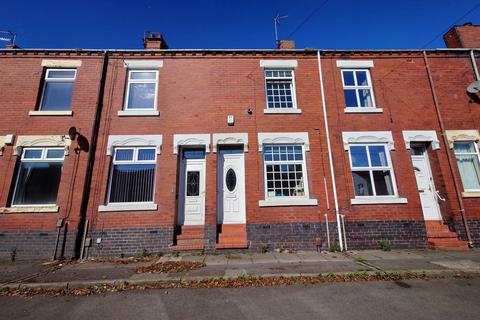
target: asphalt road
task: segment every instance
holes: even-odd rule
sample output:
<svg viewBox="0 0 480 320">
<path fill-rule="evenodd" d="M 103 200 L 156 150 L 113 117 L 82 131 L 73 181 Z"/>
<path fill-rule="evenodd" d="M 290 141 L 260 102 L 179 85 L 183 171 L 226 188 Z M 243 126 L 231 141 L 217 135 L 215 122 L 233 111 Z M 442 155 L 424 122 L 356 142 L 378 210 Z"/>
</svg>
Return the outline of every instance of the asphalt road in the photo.
<svg viewBox="0 0 480 320">
<path fill-rule="evenodd" d="M 53 297 L 37 296 L 29 298 L 9 297 L 0 297 L 0 319 L 86 319 L 90 320 L 129 319 L 227 319 L 231 320 L 242 319 L 333 319 L 433 319 L 437 320 L 448 319 L 480 319 L 480 279 L 449 279 L 427 281 L 417 280 L 398 282 L 371 282 L 345 283 L 299 286 L 229 289 L 183 289 L 135 291 L 83 297 Z"/>
</svg>

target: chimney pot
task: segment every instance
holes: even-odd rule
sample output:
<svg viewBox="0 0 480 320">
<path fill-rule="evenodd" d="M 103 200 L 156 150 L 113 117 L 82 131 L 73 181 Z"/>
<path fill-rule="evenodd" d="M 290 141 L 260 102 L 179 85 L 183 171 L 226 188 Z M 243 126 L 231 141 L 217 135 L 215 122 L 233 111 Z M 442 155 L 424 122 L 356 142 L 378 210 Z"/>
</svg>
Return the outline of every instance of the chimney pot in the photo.
<svg viewBox="0 0 480 320">
<path fill-rule="evenodd" d="M 144 37 L 143 42 L 145 51 L 146 50 L 151 50 L 168 49 L 168 46 L 164 39 L 162 34 L 158 32 L 148 32 L 148 34 Z"/>
<path fill-rule="evenodd" d="M 285 50 L 291 49 L 295 49 L 295 41 L 293 40 L 278 40 L 277 45 L 277 49 L 287 49 Z"/>
</svg>

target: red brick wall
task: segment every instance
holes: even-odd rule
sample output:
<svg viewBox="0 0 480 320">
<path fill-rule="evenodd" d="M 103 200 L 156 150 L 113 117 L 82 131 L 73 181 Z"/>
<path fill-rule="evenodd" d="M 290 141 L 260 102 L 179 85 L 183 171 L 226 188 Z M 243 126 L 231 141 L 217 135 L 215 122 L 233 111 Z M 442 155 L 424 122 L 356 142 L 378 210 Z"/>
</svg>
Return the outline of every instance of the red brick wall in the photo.
<svg viewBox="0 0 480 320">
<path fill-rule="evenodd" d="M 23 135 L 67 135 L 69 127 L 74 126 L 91 141 L 90 137 L 95 110 L 101 70 L 101 56 L 96 54 L 75 54 L 15 53 L 0 52 L 0 107 L 1 111 L 0 124 L 0 135 L 12 134 L 16 136 Z M 0 214 L 0 231 L 22 231 L 33 230 L 40 231 L 55 230 L 57 218 L 65 218 L 70 224 L 70 229 L 75 229 L 78 221 L 80 204 L 85 173 L 87 154 L 83 152 L 77 155 L 74 151 L 77 144 L 73 142 L 68 156 L 65 157 L 57 201 L 59 208 L 59 213 L 22 213 Z M 74 86 L 72 101 L 73 116 L 29 116 L 29 111 L 35 110 L 43 74 L 42 59 L 69 59 L 82 60 L 82 65 L 78 68 L 77 76 Z M 4 154 L 0 158 L 0 174 L 2 178 L 0 184 L 0 207 L 7 206 L 8 197 L 14 180 L 14 171 L 18 156 L 13 155 L 13 146 L 5 146 Z"/>
<path fill-rule="evenodd" d="M 480 26 L 476 25 L 466 24 L 465 25 L 452 27 L 444 36 L 445 45 L 449 48 L 480 48 Z"/>
</svg>

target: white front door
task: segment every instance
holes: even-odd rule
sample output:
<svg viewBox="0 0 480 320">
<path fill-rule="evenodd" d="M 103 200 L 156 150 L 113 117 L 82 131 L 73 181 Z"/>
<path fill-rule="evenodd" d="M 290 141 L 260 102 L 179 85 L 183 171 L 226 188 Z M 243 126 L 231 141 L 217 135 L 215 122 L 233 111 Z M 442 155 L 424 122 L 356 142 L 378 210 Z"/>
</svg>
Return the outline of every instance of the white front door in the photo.
<svg viewBox="0 0 480 320">
<path fill-rule="evenodd" d="M 426 149 L 424 145 L 412 145 L 411 150 L 411 156 L 421 203 L 423 214 L 425 220 L 442 220 L 433 179 Z"/>
<path fill-rule="evenodd" d="M 189 158 L 185 150 L 181 165 L 179 193 L 178 225 L 204 225 L 205 207 L 205 158 Z"/>
<path fill-rule="evenodd" d="M 244 158 L 243 147 L 240 149 L 231 149 L 219 150 L 218 169 L 217 197 L 218 209 L 218 224 L 242 224 L 246 223 L 245 192 L 245 179 Z"/>
</svg>

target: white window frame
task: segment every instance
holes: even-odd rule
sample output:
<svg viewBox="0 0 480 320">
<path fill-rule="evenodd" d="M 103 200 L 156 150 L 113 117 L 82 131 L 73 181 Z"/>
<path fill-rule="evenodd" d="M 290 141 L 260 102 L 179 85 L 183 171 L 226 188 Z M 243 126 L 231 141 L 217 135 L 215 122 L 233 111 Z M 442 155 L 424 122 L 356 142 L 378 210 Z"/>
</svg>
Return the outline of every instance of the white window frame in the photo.
<svg viewBox="0 0 480 320">
<path fill-rule="evenodd" d="M 158 93 L 158 87 L 159 71 L 151 69 L 127 69 L 127 78 L 126 91 L 124 103 L 124 111 L 134 112 L 137 111 L 141 112 L 150 111 L 157 111 Z M 153 108 L 129 108 L 128 103 L 130 92 L 130 83 L 143 83 L 148 84 L 155 83 L 155 91 L 154 104 Z M 155 79 L 131 79 L 131 73 L 140 73 L 142 72 L 155 73 Z"/>
<path fill-rule="evenodd" d="M 316 198 L 310 198 L 309 182 L 306 156 L 306 152 L 310 150 L 308 134 L 307 132 L 271 132 L 269 133 L 258 133 L 258 147 L 260 152 L 262 152 L 264 192 L 264 200 L 259 200 L 259 206 L 262 207 L 289 206 L 315 206 L 319 204 Z M 304 182 L 304 196 L 272 197 L 268 197 L 266 173 L 266 164 L 264 159 L 263 148 L 264 145 L 291 145 L 302 146 L 302 152 L 303 158 L 302 171 Z"/>
<path fill-rule="evenodd" d="M 109 173 L 108 190 L 106 200 L 106 207 L 117 208 L 119 212 L 121 207 L 125 205 L 125 209 L 131 209 L 128 205 L 137 205 L 142 211 L 142 204 L 147 204 L 146 209 L 144 210 L 151 210 L 152 207 L 147 205 L 150 204 L 153 204 L 156 211 L 156 205 L 154 204 L 156 188 L 157 162 L 157 151 L 155 146 L 131 146 L 127 147 L 115 147 L 112 153 L 111 166 L 110 175 Z M 153 184 L 153 188 L 152 201 L 138 202 L 110 202 L 111 186 L 112 186 L 113 168 L 116 165 L 124 165 L 127 164 L 155 164 L 155 171 Z M 145 149 L 154 150 L 155 158 L 154 160 L 138 160 L 138 156 L 139 150 L 143 150 Z M 119 150 L 133 150 L 132 160 L 115 160 L 116 156 L 116 152 Z M 100 211 L 110 211 L 110 210 L 102 210 Z M 111 210 L 112 212 L 117 210 Z"/>
<path fill-rule="evenodd" d="M 369 68 L 341 68 L 341 76 L 342 80 L 343 90 L 355 90 L 357 103 L 357 106 L 353 107 L 347 107 L 345 102 L 346 109 L 353 109 L 357 108 L 366 109 L 376 108 L 376 104 L 375 99 L 372 82 Z M 366 90 L 366 89 L 370 90 L 371 97 L 372 101 L 372 106 L 368 107 L 362 107 L 360 103 L 359 90 Z M 366 86 L 362 86 L 357 84 L 357 79 L 356 72 L 361 71 L 366 72 L 368 85 Z M 345 85 L 344 72 L 354 72 L 354 79 L 355 85 Z"/>
<path fill-rule="evenodd" d="M 38 107 L 38 111 L 42 112 L 61 113 L 66 113 L 71 114 L 71 110 L 61 110 L 55 111 L 47 110 L 43 110 L 44 97 L 46 88 L 48 83 L 53 82 L 51 83 L 58 82 L 70 82 L 75 83 L 77 74 L 77 69 L 73 69 L 71 68 L 68 69 L 64 68 L 47 68 L 45 74 L 44 81 L 43 79 L 43 84 L 42 93 L 39 106 Z M 74 77 L 72 78 L 49 78 L 49 75 L 51 71 L 74 71 Z M 72 92 L 72 99 L 73 97 L 73 90 Z M 71 109 L 71 104 L 70 107 Z"/>
<path fill-rule="evenodd" d="M 476 152 L 464 153 L 457 153 L 454 148 L 454 151 L 455 157 L 458 155 L 476 155 L 479 161 L 480 161 L 480 153 L 477 141 L 471 140 L 472 141 L 460 140 L 456 140 L 458 141 L 454 141 L 453 144 L 457 142 L 460 143 L 471 143 L 474 145 L 475 151 Z M 466 189 L 464 186 L 464 192 L 469 193 L 469 192 L 473 193 L 477 193 L 480 192 L 480 189 Z M 457 165 L 458 168 L 458 161 L 456 157 Z M 463 180 L 462 182 L 462 187 L 463 185 Z"/>
<path fill-rule="evenodd" d="M 309 194 L 308 181 L 306 163 L 306 156 L 305 149 L 304 145 L 294 144 L 265 144 L 268 146 L 300 146 L 302 149 L 302 160 L 270 160 L 266 161 L 264 153 L 262 152 L 263 161 L 264 181 L 264 190 L 265 200 L 280 199 L 309 199 Z M 304 196 L 281 196 L 277 197 L 268 195 L 267 175 L 267 171 L 266 169 L 267 165 L 281 165 L 285 164 L 302 164 L 302 173 L 304 188 Z"/>
<path fill-rule="evenodd" d="M 22 153 L 20 159 L 21 162 L 38 163 L 49 163 L 53 162 L 58 163 L 64 163 L 65 157 L 64 148 L 58 147 L 22 147 Z M 56 203 L 34 204 L 21 204 L 17 205 L 13 204 L 17 190 L 19 181 L 18 178 L 20 171 L 18 171 L 15 176 L 15 185 L 12 199 L 12 203 L 11 207 L 39 207 L 52 206 L 56 206 Z M 62 151 L 62 158 L 46 158 L 48 150 L 58 150 Z M 26 151 L 34 151 L 39 149 L 42 153 L 40 158 L 25 158 Z M 63 164 L 62 167 L 63 170 Z"/>
<path fill-rule="evenodd" d="M 287 67 L 289 68 L 283 67 L 269 67 L 264 69 L 264 79 L 265 97 L 266 105 L 265 109 L 265 113 L 301 113 L 301 110 L 297 108 L 297 103 L 295 77 L 295 68 Z M 282 108 L 269 107 L 268 95 L 267 84 L 270 79 L 273 83 L 276 80 L 280 80 L 284 81 L 291 80 L 292 102 L 292 107 Z M 267 77 L 267 73 L 272 71 L 290 71 L 292 75 L 291 77 Z"/>
</svg>

